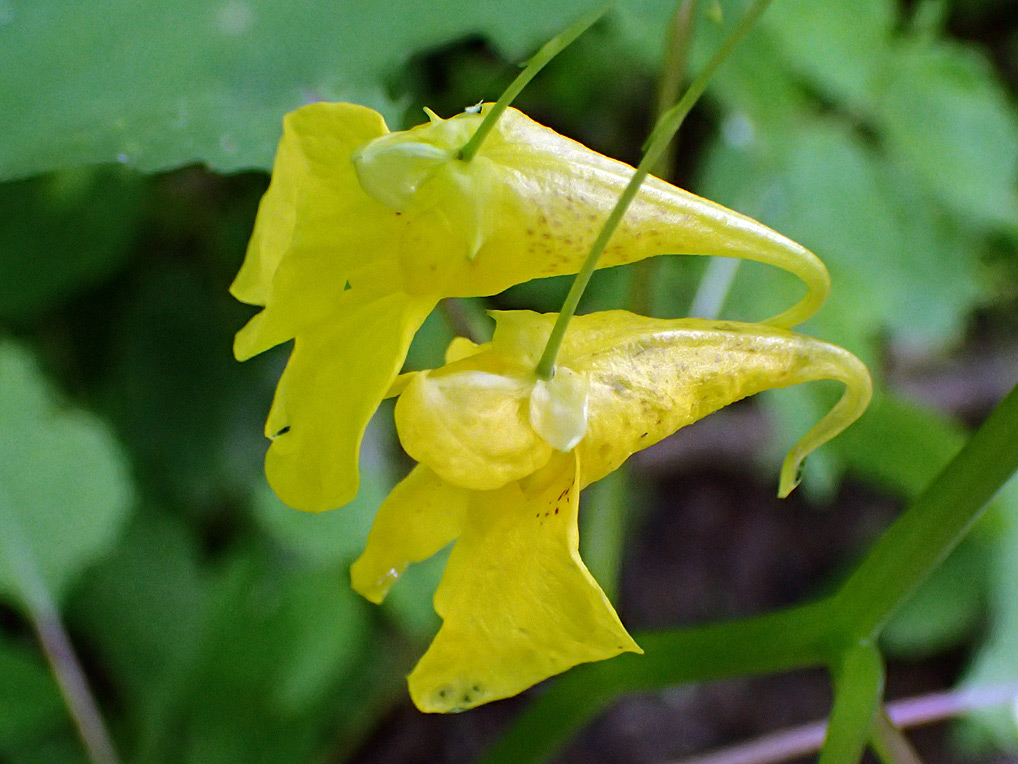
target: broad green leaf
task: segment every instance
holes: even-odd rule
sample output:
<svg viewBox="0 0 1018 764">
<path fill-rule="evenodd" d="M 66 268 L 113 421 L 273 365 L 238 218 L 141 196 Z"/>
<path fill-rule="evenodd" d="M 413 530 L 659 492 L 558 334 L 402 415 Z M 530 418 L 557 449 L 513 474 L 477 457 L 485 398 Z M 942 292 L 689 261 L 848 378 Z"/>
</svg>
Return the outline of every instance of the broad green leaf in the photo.
<svg viewBox="0 0 1018 764">
<path fill-rule="evenodd" d="M 785 126 L 783 133 L 739 147 L 722 136 L 708 162 L 702 191 L 740 211 L 760 219 L 816 252 L 828 264 L 835 287 L 824 309 L 804 329 L 845 346 L 867 359 L 867 345 L 882 330 L 890 330 L 898 339 L 915 345 L 936 347 L 955 338 L 980 295 L 975 247 L 971 240 L 945 220 L 939 208 L 917 194 L 904 175 L 864 144 L 863 139 L 841 121 L 801 118 Z M 770 314 L 798 288 L 780 274 L 745 263 L 736 279 L 730 302 L 740 310 L 735 317 L 752 320 Z"/>
<path fill-rule="evenodd" d="M 199 540 L 181 522 L 148 505 L 128 525 L 116 549 L 84 576 L 69 605 L 68 621 L 100 655 L 107 677 L 124 699 L 128 717 L 139 725 L 142 748 L 148 735 L 159 733 L 152 727 L 167 723 L 168 715 L 176 711 L 187 688 L 188 674 L 198 655 L 208 608 L 206 600 L 213 584 L 211 574 L 201 566 Z"/>
<path fill-rule="evenodd" d="M 117 537 L 132 500 L 132 488 L 123 456 L 106 424 L 85 411 L 63 407 L 53 396 L 46 381 L 27 350 L 10 342 L 0 343 L 0 514 L 4 532 L 0 539 L 0 596 L 22 602 L 29 594 L 24 588 L 42 585 L 57 599 L 87 566 L 106 553 Z M 25 580 L 35 575 L 34 567 L 41 581 Z"/>
<path fill-rule="evenodd" d="M 350 564 L 362 551 L 376 510 L 394 483 L 386 446 L 393 436 L 391 404 L 385 404 L 367 430 L 361 450 L 361 482 L 358 496 L 349 505 L 324 513 L 307 513 L 288 507 L 279 500 L 263 480 L 253 499 L 254 515 L 265 531 L 286 549 L 304 562 L 317 567 Z M 348 577 L 344 577 L 342 584 L 348 583 Z"/>
<path fill-rule="evenodd" d="M 220 509 L 224 493 L 245 494 L 256 479 L 264 480 L 261 466 L 265 445 L 262 422 L 285 354 L 283 347 L 247 364 L 237 364 L 231 353 L 232 337 L 247 312 L 226 293 L 224 284 L 215 284 L 197 267 L 188 267 L 182 262 L 160 263 L 145 268 L 131 283 L 126 299 L 118 307 L 116 335 L 111 338 L 112 353 L 107 395 L 109 415 L 134 455 L 137 471 L 151 493 L 177 501 L 196 514 Z M 201 235 L 201 228 L 187 230 L 185 235 Z"/>
<path fill-rule="evenodd" d="M 899 609 L 881 634 L 881 644 L 889 655 L 911 660 L 943 652 L 960 644 L 973 633 L 985 611 L 985 594 L 988 584 L 985 567 L 987 558 L 994 546 L 981 538 L 965 538 L 924 583 Z"/>
<path fill-rule="evenodd" d="M 0 23 L 0 120 L 5 129 L 0 152 L 0 178 L 17 178 L 68 165 L 117 162 L 145 170 L 157 170 L 200 161 L 220 171 L 270 166 L 284 113 L 313 100 L 345 100 L 370 105 L 393 117 L 397 113 L 386 86 L 412 54 L 472 35 L 483 35 L 509 59 L 518 60 L 597 3 L 592 0 L 552 0 L 534 12 L 511 3 L 479 3 L 468 0 L 440 0 L 431 3 L 319 2 L 312 0 L 168 0 L 108 0 L 97 4 L 64 0 L 6 0 Z M 476 93 L 476 98 L 493 98 L 498 93 Z"/>
<path fill-rule="evenodd" d="M 785 56 L 794 69 L 807 77 L 829 96 L 843 102 L 856 105 L 867 102 L 876 80 L 886 65 L 887 46 L 895 20 L 896 4 L 890 0 L 829 0 L 821 5 L 809 0 L 784 0 L 773 5 L 764 18 L 764 24 L 777 40 Z"/>
<path fill-rule="evenodd" d="M 1015 226 L 1018 222 L 1018 193 L 1014 184 L 1018 167 L 1018 114 L 986 60 L 972 49 L 955 44 L 920 40 L 901 42 L 889 64 L 886 83 L 878 95 L 878 120 L 891 154 L 906 164 L 944 206 L 983 224 Z"/>
</svg>

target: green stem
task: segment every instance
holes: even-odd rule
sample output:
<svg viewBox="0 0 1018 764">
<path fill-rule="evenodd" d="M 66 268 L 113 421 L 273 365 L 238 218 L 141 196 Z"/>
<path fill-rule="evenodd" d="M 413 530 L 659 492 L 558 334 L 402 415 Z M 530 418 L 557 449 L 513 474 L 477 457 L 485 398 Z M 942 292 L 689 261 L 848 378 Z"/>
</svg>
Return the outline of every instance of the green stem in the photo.
<svg viewBox="0 0 1018 764">
<path fill-rule="evenodd" d="M 742 261 L 736 258 L 716 257 L 708 261 L 707 268 L 700 281 L 698 288 L 691 304 L 689 315 L 696 317 L 708 319 L 715 319 L 720 315 L 722 308 L 735 279 L 736 274 Z"/>
<path fill-rule="evenodd" d="M 692 107 L 703 93 L 710 79 L 768 6 L 772 0 L 756 0 L 747 13 L 727 37 L 703 70 L 694 80 L 678 103 L 670 109 L 660 118 L 645 145 L 645 152 L 634 174 L 620 196 L 595 240 L 587 257 L 575 278 L 556 321 L 536 370 L 537 377 L 548 380 L 554 376 L 556 358 L 567 328 L 602 253 L 651 168 L 655 167 Z"/>
<path fill-rule="evenodd" d="M 881 708 L 874 722 L 870 743 L 870 747 L 882 764 L 922 764 L 922 760 L 908 739 L 894 723 L 885 710 Z"/>
<path fill-rule="evenodd" d="M 994 495 L 1018 468 L 1018 385 L 995 409 L 958 454 L 908 507 L 869 552 L 835 597 L 844 635 L 851 641 L 874 637 L 896 609 L 950 552 L 980 515 Z"/>
<path fill-rule="evenodd" d="M 6 493 L 0 490 L 0 542 L 3 546 L 30 621 L 92 764 L 117 764 L 118 759 L 85 675 L 34 557 L 29 543 L 7 499 Z"/>
<path fill-rule="evenodd" d="M 558 54 L 604 15 L 615 4 L 612 2 L 589 14 L 582 17 L 543 45 L 537 53 L 526 62 L 524 69 L 506 89 L 487 113 L 478 128 L 460 151 L 459 158 L 464 161 L 470 161 L 476 154 L 484 140 L 493 128 L 502 114 L 531 80 Z"/>
<path fill-rule="evenodd" d="M 642 656 L 625 654 L 608 661 L 586 664 L 568 671 L 530 704 L 478 764 L 536 764 L 553 756 L 574 734 L 622 693 L 645 691 L 692 682 L 826 665 L 837 652 L 837 641 L 829 628 L 836 623 L 828 600 L 738 621 L 708 625 L 675 631 L 640 633 L 633 635 L 646 653 Z"/>
<path fill-rule="evenodd" d="M 871 642 L 865 641 L 850 647 L 844 652 L 840 663 L 835 670 L 835 698 L 829 721 L 827 734 L 819 759 L 819 764 L 857 764 L 861 758 L 871 734 L 882 696 L 885 676 L 883 662 L 878 650 Z"/>
<path fill-rule="evenodd" d="M 698 0 L 678 0 L 669 29 L 666 48 L 659 85 L 655 119 L 659 119 L 678 100 L 682 83 L 686 76 L 689 55 L 699 5 Z M 649 315 L 652 311 L 653 287 L 660 258 L 646 258 L 634 264 L 628 302 L 630 309 L 637 313 Z M 652 173 L 660 178 L 666 178 L 671 174 L 674 162 L 675 141 L 671 141 Z"/>
</svg>

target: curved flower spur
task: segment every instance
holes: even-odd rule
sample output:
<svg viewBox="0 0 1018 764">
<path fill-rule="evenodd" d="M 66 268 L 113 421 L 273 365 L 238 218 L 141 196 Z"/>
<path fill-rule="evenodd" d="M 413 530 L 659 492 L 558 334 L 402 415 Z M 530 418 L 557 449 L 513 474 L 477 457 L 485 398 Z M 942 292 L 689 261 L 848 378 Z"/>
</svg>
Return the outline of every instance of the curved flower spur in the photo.
<svg viewBox="0 0 1018 764">
<path fill-rule="evenodd" d="M 787 330 L 758 324 L 692 319 L 649 319 L 620 310 L 574 317 L 561 346 L 557 375 L 570 381 L 549 388 L 533 370 L 557 316 L 522 311 L 497 313 L 494 340 L 478 347 L 459 339 L 451 346 L 446 367 L 405 375 L 396 408 L 397 431 L 405 450 L 419 462 L 380 507 L 364 553 L 351 568 L 354 589 L 378 603 L 410 563 L 425 559 L 457 539 L 433 603 L 444 625 L 408 679 L 412 698 L 422 711 L 456 711 L 513 694 L 579 663 L 606 659 L 625 651 L 640 652 L 579 556 L 577 518 L 579 490 L 618 468 L 630 455 L 722 407 L 763 390 L 823 379 L 840 380 L 846 387 L 840 402 L 790 451 L 782 468 L 779 494 L 785 497 L 796 485 L 798 467 L 808 453 L 843 430 L 865 410 L 872 392 L 866 367 L 846 350 Z"/>
<path fill-rule="evenodd" d="M 533 278 L 577 272 L 599 229 L 635 170 L 545 128 L 516 110 L 507 109 L 470 162 L 457 157 L 491 106 L 444 120 L 431 113 L 428 124 L 391 134 L 378 112 L 348 103 L 315 103 L 287 114 L 269 188 L 261 203 L 245 260 L 230 290 L 238 300 L 263 307 L 236 336 L 235 353 L 241 361 L 292 338 L 296 341 L 268 416 L 265 433 L 272 441 L 265 461 L 268 479 L 281 500 L 298 509 L 321 511 L 344 505 L 356 495 L 358 451 L 367 423 L 400 370 L 413 335 L 440 298 L 491 295 Z M 609 243 L 598 267 L 613 266 L 660 254 L 717 255 L 755 260 L 782 268 L 806 282 L 807 293 L 798 304 L 765 323 L 788 328 L 812 315 L 827 296 L 830 278 L 814 254 L 756 221 L 656 179 L 648 177 Z"/>
</svg>

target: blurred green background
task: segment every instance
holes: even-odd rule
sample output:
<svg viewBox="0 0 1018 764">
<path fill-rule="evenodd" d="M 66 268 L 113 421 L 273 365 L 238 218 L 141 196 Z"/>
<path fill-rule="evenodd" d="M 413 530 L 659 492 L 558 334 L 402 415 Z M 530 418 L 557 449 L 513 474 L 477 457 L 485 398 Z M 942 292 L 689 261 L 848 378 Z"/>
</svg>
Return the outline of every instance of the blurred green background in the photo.
<svg viewBox="0 0 1018 764">
<path fill-rule="evenodd" d="M 369 2 L 0 0 L 0 516 L 0 761 L 21 764 L 86 760 L 27 618 L 23 565 L 28 559 L 58 606 L 125 762 L 467 761 L 486 745 L 520 700 L 454 717 L 422 718 L 410 710 L 403 678 L 438 625 L 429 603 L 442 560 L 416 567 L 380 609 L 349 592 L 347 567 L 362 547 L 375 508 L 407 466 L 383 408 L 366 440 L 361 494 L 344 510 L 313 517 L 282 507 L 264 483 L 262 426 L 288 347 L 240 364 L 231 357 L 232 336 L 252 312 L 226 294 L 243 254 L 285 112 L 316 99 L 357 101 L 382 110 L 393 129 L 418 123 L 425 104 L 445 116 L 500 93 L 527 54 L 595 2 L 555 0 L 540 6 L 459 0 L 389 5 Z M 1018 376 L 1018 11 L 1013 0 L 780 0 L 725 66 L 680 135 L 671 177 L 681 185 L 759 219 L 818 253 L 832 271 L 833 297 L 803 331 L 843 345 L 867 361 L 878 385 L 874 406 L 862 421 L 810 461 L 799 497 L 775 508 L 772 497 L 781 453 L 830 405 L 833 390 L 821 385 L 772 394 L 691 428 L 585 498 L 584 553 L 630 627 L 666 627 L 765 610 L 823 591 L 839 579 L 906 498 L 923 486 Z M 1018 488 L 1012 483 L 973 533 L 891 625 L 884 645 L 915 684 L 1018 682 Z M 672 3 L 665 0 L 625 1 L 549 66 L 516 102 L 529 115 L 611 156 L 634 162 L 651 125 Z M 676 717 L 661 717 L 669 742 L 630 741 L 624 708 L 596 727 L 564 760 L 653 762 L 786 722 L 779 714 L 730 721 L 738 700 L 724 694 L 686 740 L 676 730 L 690 696 L 670 699 Z M 707 265 L 698 258 L 661 258 L 652 265 L 599 271 L 581 308 L 634 307 L 661 316 L 687 315 Z M 569 279 L 552 279 L 434 314 L 415 342 L 408 365 L 435 365 L 460 313 L 475 317 L 488 306 L 557 310 Z M 760 319 L 791 303 L 798 287 L 783 276 L 746 263 L 739 268 L 721 310 L 725 318 Z M 1014 708 L 980 714 L 952 737 L 969 755 L 1018 745 Z M 691 67 L 702 65 L 744 2 L 704 2 L 696 18 Z M 748 589 L 728 572 L 700 568 L 717 549 L 764 582 Z M 695 537 L 697 550 L 654 543 L 655 531 Z M 810 694 L 795 684 L 769 688 L 775 706 Z M 930 756 L 963 756 L 936 740 Z"/>
</svg>

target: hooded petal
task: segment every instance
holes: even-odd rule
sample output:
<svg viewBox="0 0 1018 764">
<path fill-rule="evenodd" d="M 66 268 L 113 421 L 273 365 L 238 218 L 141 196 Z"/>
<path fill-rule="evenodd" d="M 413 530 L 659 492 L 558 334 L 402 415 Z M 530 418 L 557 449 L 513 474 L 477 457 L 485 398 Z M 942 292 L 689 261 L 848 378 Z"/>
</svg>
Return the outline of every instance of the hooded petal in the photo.
<svg viewBox="0 0 1018 764">
<path fill-rule="evenodd" d="M 808 453 L 840 432 L 863 413 L 873 391 L 867 369 L 854 355 L 838 347 L 798 333 L 759 324 L 695 319 L 651 319 L 623 311 L 607 311 L 573 318 L 559 354 L 559 364 L 586 376 L 589 387 L 586 435 L 576 448 L 582 453 L 587 483 L 594 482 L 614 470 L 633 453 L 731 403 L 765 390 L 821 379 L 839 380 L 847 386 L 840 402 L 794 448 L 783 465 L 780 492 L 784 496 L 794 488 L 798 466 Z M 519 348 L 539 346 L 549 334 L 556 316 L 519 311 L 507 316 L 496 312 L 497 327 L 492 352 L 519 353 Z"/>
<path fill-rule="evenodd" d="M 515 311 L 494 313 L 497 322 L 494 339 L 477 354 L 422 377 L 417 388 L 412 384 L 397 405 L 397 430 L 406 450 L 456 484 L 474 487 L 479 475 L 495 475 L 504 463 L 523 469 L 534 439 L 564 448 L 575 443 L 585 465 L 585 484 L 601 479 L 634 453 L 722 407 L 763 390 L 823 379 L 838 380 L 847 386 L 841 400 L 790 452 L 782 468 L 779 492 L 783 497 L 795 487 L 798 466 L 808 453 L 840 432 L 863 413 L 871 396 L 871 382 L 865 366 L 848 351 L 815 339 L 767 325 L 695 319 L 655 320 L 619 310 L 574 317 L 559 352 L 557 376 L 583 381 L 549 403 L 532 370 L 557 316 Z M 437 386 L 435 380 L 455 380 L 455 395 Z M 521 413 L 525 395 L 530 405 L 530 418 Z M 542 406 L 553 415 L 533 416 Z M 499 444 L 497 459 L 493 459 L 492 443 Z M 453 431 L 446 423 L 460 423 Z"/>
<path fill-rule="evenodd" d="M 470 491 L 447 483 L 426 467 L 419 465 L 392 490 L 378 510 L 363 553 L 351 566 L 351 579 L 353 589 L 376 604 L 383 600 L 391 587 L 410 564 L 429 558 L 458 537 L 462 531 L 465 520 Z"/>
<path fill-rule="evenodd" d="M 377 141 L 395 145 L 407 155 L 405 177 L 413 177 L 412 193 L 403 192 L 398 207 L 405 211 L 409 222 L 399 252 L 410 290 L 435 291 L 448 296 L 490 295 L 532 278 L 576 272 L 634 170 L 534 122 L 515 109 L 506 110 L 476 156 L 467 163 L 456 158 L 456 151 L 481 121 L 489 106 L 479 114 L 462 114 L 447 120 L 435 119 L 396 138 L 388 136 Z M 809 292 L 799 304 L 770 320 L 773 325 L 792 326 L 815 312 L 830 291 L 827 270 L 811 252 L 756 221 L 654 178 L 647 178 L 598 265 L 606 267 L 661 254 L 718 255 L 756 260 L 787 270 L 804 281 Z M 429 156 L 426 174 L 421 172 L 420 152 L 407 152 L 405 142 L 411 139 L 430 151 L 439 148 L 450 158 L 437 163 Z M 368 186 L 377 189 L 385 178 L 396 189 L 400 176 L 393 161 L 386 161 Z M 377 199 L 393 196 L 374 191 Z"/>
<path fill-rule="evenodd" d="M 365 427 L 400 370 L 412 337 L 434 305 L 429 298 L 415 298 L 396 293 L 367 303 L 349 305 L 343 316 L 297 337 L 291 357 L 278 385 L 266 426 L 266 435 L 273 440 L 266 457 L 266 474 L 277 495 L 290 506 L 309 511 L 322 511 L 344 505 L 355 497 L 358 484 L 358 454 Z"/>
<path fill-rule="evenodd" d="M 575 454 L 558 454 L 547 467 L 524 484 L 513 483 L 497 491 L 474 493 L 462 536 L 453 549 L 435 599 L 436 610 L 443 619 L 443 627 L 409 677 L 410 694 L 418 708 L 427 712 L 457 711 L 516 694 L 542 680 L 584 662 L 607 659 L 625 651 L 642 652 L 623 627 L 611 605 L 579 557 L 577 525 L 579 462 Z"/>
</svg>

